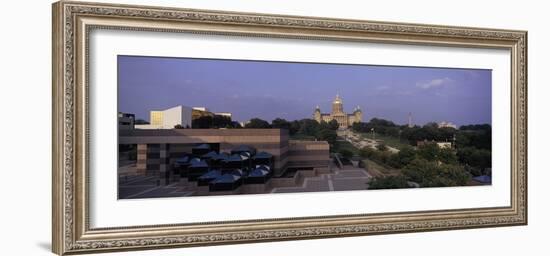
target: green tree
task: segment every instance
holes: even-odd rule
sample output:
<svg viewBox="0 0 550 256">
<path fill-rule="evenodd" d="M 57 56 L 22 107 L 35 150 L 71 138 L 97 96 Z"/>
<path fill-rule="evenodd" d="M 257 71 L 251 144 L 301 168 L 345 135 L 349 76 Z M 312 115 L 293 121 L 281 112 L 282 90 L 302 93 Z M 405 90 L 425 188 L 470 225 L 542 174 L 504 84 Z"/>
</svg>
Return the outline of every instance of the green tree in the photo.
<svg viewBox="0 0 550 256">
<path fill-rule="evenodd" d="M 230 117 L 218 115 L 214 115 L 212 118 L 211 128 L 223 128 L 232 127 L 232 121 Z"/>
<path fill-rule="evenodd" d="M 245 128 L 271 128 L 270 124 L 266 121 L 258 118 L 252 118 L 246 125 L 245 123 Z"/>
<path fill-rule="evenodd" d="M 437 166 L 434 162 L 430 162 L 425 159 L 420 158 L 416 158 L 407 165 L 402 171 L 403 175 L 407 176 L 407 179 L 415 182 L 421 185 L 425 180 L 429 178 L 437 175 Z"/>
<path fill-rule="evenodd" d="M 277 118 L 273 120 L 271 124 L 272 128 L 274 128 L 285 129 L 290 131 L 291 123 L 284 119 L 280 118 Z"/>
<path fill-rule="evenodd" d="M 398 137 L 400 132 L 400 129 L 397 127 L 388 127 L 385 131 L 385 135 L 394 137 Z"/>
<path fill-rule="evenodd" d="M 421 159 L 417 158 L 407 165 L 402 171 L 402 172 L 408 179 L 417 183 L 422 187 L 436 187 L 457 186 L 461 186 L 466 184 L 470 178 L 470 174 L 466 172 L 463 166 L 448 164 L 441 164 L 434 161 L 428 161 L 425 159 Z"/>
<path fill-rule="evenodd" d="M 465 130 L 464 126 L 457 132 L 456 137 L 456 144 L 458 148 L 469 147 L 474 147 L 480 149 L 485 149 L 490 150 L 492 146 L 492 134 L 490 126 L 480 126 L 479 127 L 483 127 L 476 130 Z M 477 127 L 479 126 L 466 126 L 469 127 Z"/>
<path fill-rule="evenodd" d="M 441 170 L 440 176 L 441 176 L 448 179 L 452 181 L 450 186 L 461 186 L 466 185 L 469 180 L 471 179 L 471 175 L 467 172 L 465 170 L 463 166 L 452 164 L 442 164 L 440 167 L 440 172 Z"/>
<path fill-rule="evenodd" d="M 231 127 L 234 128 L 242 128 L 241 124 L 239 122 L 233 121 L 231 123 Z"/>
<path fill-rule="evenodd" d="M 329 146 L 334 147 L 336 143 L 337 137 L 337 135 L 335 131 L 327 129 L 324 129 L 320 130 L 316 136 L 316 138 L 319 140 L 326 141 L 331 145 Z"/>
<path fill-rule="evenodd" d="M 402 167 L 402 163 L 401 165 L 400 160 L 398 154 L 391 154 L 388 159 L 387 162 L 388 165 L 395 168 L 400 168 Z"/>
<path fill-rule="evenodd" d="M 400 167 L 408 165 L 411 161 L 415 159 L 416 155 L 416 152 L 414 148 L 410 146 L 406 146 L 401 148 L 397 155 Z"/>
<path fill-rule="evenodd" d="M 212 127 L 212 120 L 213 120 L 212 116 L 202 116 L 193 120 L 192 121 L 192 127 L 195 128 L 207 129 Z"/>
<path fill-rule="evenodd" d="M 316 121 L 312 119 L 303 119 L 301 120 L 300 121 L 300 128 L 299 133 L 306 135 L 315 136 L 316 136 L 320 129 L 320 124 Z"/>
<path fill-rule="evenodd" d="M 364 123 L 365 122 L 355 123 L 352 125 L 352 129 L 357 132 L 368 133 L 373 129 L 379 134 L 396 137 L 399 136 L 400 128 L 394 123 L 390 121 L 378 118 L 374 118 L 369 121 L 370 122 Z"/>
<path fill-rule="evenodd" d="M 417 155 L 422 158 L 429 161 L 434 161 L 438 159 L 439 149 L 438 145 L 435 143 L 427 143 L 423 145 L 418 147 L 417 151 Z"/>
<path fill-rule="evenodd" d="M 371 179 L 368 183 L 368 189 L 391 189 L 406 188 L 410 188 L 407 181 L 405 177 L 401 175 L 397 176 L 378 177 Z"/>
<path fill-rule="evenodd" d="M 218 115 L 214 115 L 212 116 L 202 116 L 192 120 L 192 127 L 195 128 L 207 129 L 210 128 L 232 128 L 239 127 L 238 123 L 232 121 L 230 117 Z"/>
<path fill-rule="evenodd" d="M 438 163 L 428 161 L 424 159 L 417 158 L 407 165 L 401 172 L 410 180 L 422 185 L 422 184 L 426 184 L 430 182 L 430 180 L 437 176 L 439 170 L 437 164 Z"/>
<path fill-rule="evenodd" d="M 467 147 L 463 148 L 459 148 L 457 154 L 458 160 L 462 163 L 467 165 L 476 170 L 472 170 L 472 174 L 477 175 L 481 174 L 486 169 L 491 167 L 492 161 L 491 151 L 484 149 L 479 149 L 472 147 Z"/>
<path fill-rule="evenodd" d="M 301 125 L 299 121 L 295 120 L 290 123 L 289 132 L 292 135 L 298 133 L 300 131 Z"/>
<path fill-rule="evenodd" d="M 451 127 L 443 127 L 438 129 L 438 136 L 436 139 L 436 140 L 441 141 L 452 141 L 452 140 L 454 136 L 457 132 L 457 130 Z"/>
<path fill-rule="evenodd" d="M 353 152 L 347 149 L 343 149 L 338 152 L 345 158 L 349 159 L 353 157 Z"/>
<path fill-rule="evenodd" d="M 447 164 L 458 164 L 458 158 L 455 151 L 453 149 L 447 148 L 442 148 L 441 150 L 440 148 L 437 156 L 437 160 Z"/>
<path fill-rule="evenodd" d="M 328 123 L 329 129 L 334 130 L 338 130 L 339 126 L 339 125 L 337 121 L 333 119 L 334 120 L 332 120 L 329 122 Z"/>
<path fill-rule="evenodd" d="M 329 123 L 323 120 L 319 123 L 319 129 L 330 129 Z"/>
</svg>

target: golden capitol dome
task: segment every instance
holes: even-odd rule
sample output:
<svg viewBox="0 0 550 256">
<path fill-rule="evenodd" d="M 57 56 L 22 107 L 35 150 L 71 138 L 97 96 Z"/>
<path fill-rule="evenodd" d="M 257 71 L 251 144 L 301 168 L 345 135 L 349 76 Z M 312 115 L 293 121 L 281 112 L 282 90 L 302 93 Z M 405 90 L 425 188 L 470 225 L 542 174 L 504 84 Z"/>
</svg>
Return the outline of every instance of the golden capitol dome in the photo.
<svg viewBox="0 0 550 256">
<path fill-rule="evenodd" d="M 339 94 L 337 93 L 335 98 L 332 102 L 332 111 L 329 113 L 321 113 L 320 107 L 316 106 L 313 116 L 314 120 L 320 123 L 323 121 L 325 122 L 329 122 L 333 120 L 337 121 L 341 129 L 345 129 L 353 125 L 353 123 L 360 122 L 362 121 L 362 111 L 358 106 L 354 109 L 352 113 L 345 113 L 343 105 L 343 101 Z"/>
<path fill-rule="evenodd" d="M 342 100 L 337 92 L 334 102 L 333 100 L 333 104 L 342 104 Z"/>
</svg>

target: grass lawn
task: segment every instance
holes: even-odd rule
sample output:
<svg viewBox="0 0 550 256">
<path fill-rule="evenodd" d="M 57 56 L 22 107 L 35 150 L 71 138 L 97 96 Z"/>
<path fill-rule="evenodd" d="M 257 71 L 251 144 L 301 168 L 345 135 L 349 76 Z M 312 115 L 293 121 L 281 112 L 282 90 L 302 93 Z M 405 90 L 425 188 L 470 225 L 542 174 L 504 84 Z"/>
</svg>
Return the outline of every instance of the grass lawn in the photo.
<svg viewBox="0 0 550 256">
<path fill-rule="evenodd" d="M 389 136 L 376 134 L 375 137 L 376 141 L 382 141 L 388 146 L 393 147 L 397 149 L 400 149 L 405 146 L 409 146 L 409 144 L 404 140 L 405 141 L 400 141 L 400 139 L 396 137 Z M 360 133 L 363 137 L 368 139 L 372 139 L 372 134 L 368 133 Z"/>
</svg>

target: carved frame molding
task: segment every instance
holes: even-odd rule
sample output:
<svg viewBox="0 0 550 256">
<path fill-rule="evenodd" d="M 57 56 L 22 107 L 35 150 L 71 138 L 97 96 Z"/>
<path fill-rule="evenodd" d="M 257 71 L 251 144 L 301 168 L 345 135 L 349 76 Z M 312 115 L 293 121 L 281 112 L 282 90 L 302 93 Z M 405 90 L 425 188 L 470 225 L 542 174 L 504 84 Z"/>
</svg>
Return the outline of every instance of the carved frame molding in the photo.
<svg viewBox="0 0 550 256">
<path fill-rule="evenodd" d="M 53 251 L 60 254 L 168 247 L 175 247 L 315 238 L 488 227 L 527 224 L 527 32 L 519 31 L 366 21 L 244 13 L 138 6 L 100 4 L 63 1 L 53 4 L 53 185 Z M 504 207 L 418 212 L 386 213 L 337 216 L 315 216 L 299 218 L 180 224 L 139 227 L 124 227 L 108 229 L 90 229 L 88 223 L 87 158 L 88 122 L 87 43 L 89 32 L 94 29 L 115 29 L 148 31 L 200 33 L 263 37 L 296 38 L 311 40 L 330 40 L 361 41 L 428 45 L 510 49 L 512 54 L 512 153 L 512 180 L 511 207 Z"/>
</svg>

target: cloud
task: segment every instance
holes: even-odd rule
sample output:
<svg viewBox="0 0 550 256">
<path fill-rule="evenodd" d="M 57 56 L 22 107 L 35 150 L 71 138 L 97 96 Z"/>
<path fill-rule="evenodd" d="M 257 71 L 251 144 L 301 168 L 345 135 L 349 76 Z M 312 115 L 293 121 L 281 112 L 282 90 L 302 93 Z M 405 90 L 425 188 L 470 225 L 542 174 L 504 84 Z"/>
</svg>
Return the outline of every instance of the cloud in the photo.
<svg viewBox="0 0 550 256">
<path fill-rule="evenodd" d="M 423 89 L 429 89 L 440 88 L 449 85 L 453 80 L 447 77 L 443 78 L 441 78 L 430 80 L 431 81 L 417 82 L 416 85 L 417 87 Z"/>
<path fill-rule="evenodd" d="M 390 88 L 389 86 L 385 85 L 381 86 L 376 87 L 376 90 L 381 91 L 389 90 Z"/>
</svg>

